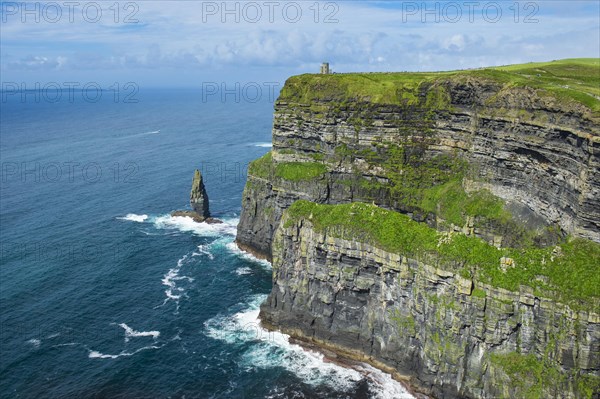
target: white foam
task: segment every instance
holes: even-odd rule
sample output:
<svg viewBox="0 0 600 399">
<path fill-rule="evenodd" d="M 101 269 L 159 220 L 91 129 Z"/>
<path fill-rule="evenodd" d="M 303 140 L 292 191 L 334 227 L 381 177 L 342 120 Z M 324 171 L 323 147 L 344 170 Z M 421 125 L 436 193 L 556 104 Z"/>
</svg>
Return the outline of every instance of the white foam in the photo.
<svg viewBox="0 0 600 399">
<path fill-rule="evenodd" d="M 250 307 L 246 310 L 228 317 L 218 316 L 205 322 L 205 331 L 208 336 L 233 344 L 253 343 L 243 356 L 243 362 L 247 368 L 263 368 L 282 367 L 302 378 L 304 382 L 314 385 L 326 384 L 337 389 L 349 389 L 355 386 L 363 377 L 358 371 L 342 367 L 333 363 L 325 362 L 322 354 L 306 350 L 300 346 L 289 342 L 289 336 L 278 332 L 270 332 L 261 327 L 258 319 L 259 305 L 267 296 L 258 294 L 250 303 Z"/>
<path fill-rule="evenodd" d="M 210 337 L 224 341 L 230 344 L 251 344 L 242 357 L 244 365 L 250 369 L 255 367 L 267 369 L 274 367 L 282 367 L 298 376 L 306 383 L 312 385 L 325 384 L 337 390 L 350 391 L 362 380 L 367 379 L 369 383 L 370 397 L 381 399 L 414 399 L 399 382 L 395 381 L 390 375 L 367 364 L 360 364 L 350 367 L 343 367 L 335 363 L 328 362 L 323 354 L 305 349 L 299 345 L 290 343 L 288 335 L 277 332 L 269 331 L 261 327 L 258 317 L 260 304 L 264 301 L 267 295 L 257 295 L 252 298 L 246 310 L 230 316 L 218 316 L 205 322 L 205 333 Z"/>
<path fill-rule="evenodd" d="M 124 357 L 132 356 L 141 351 L 152 349 L 160 349 L 164 344 L 159 346 L 155 345 L 151 345 L 142 347 L 132 352 L 121 351 L 121 352 L 115 355 L 111 354 L 104 354 L 98 351 L 92 350 L 88 348 L 89 353 L 88 358 L 115 359 L 120 357 Z M 152 337 L 155 342 L 160 336 L 160 331 L 137 331 L 133 329 L 123 322 L 117 325 L 124 329 L 124 338 L 125 342 L 129 342 L 130 338 L 143 337 Z M 114 325 L 116 323 L 110 323 Z M 73 345 L 77 345 L 74 342 Z"/>
<path fill-rule="evenodd" d="M 269 271 L 272 270 L 272 266 L 270 262 L 266 260 L 257 258 L 253 255 L 247 252 L 240 249 L 235 242 L 230 242 L 226 244 L 226 248 L 232 253 L 244 259 L 258 264 Z"/>
<path fill-rule="evenodd" d="M 142 223 L 148 219 L 148 215 L 144 214 L 141 215 L 130 213 L 123 217 L 118 217 L 117 219 Z"/>
<path fill-rule="evenodd" d="M 37 339 L 31 339 L 26 342 L 30 344 L 35 348 L 39 348 L 41 344 L 41 340 Z"/>
<path fill-rule="evenodd" d="M 198 248 L 198 252 L 194 252 L 193 251 L 192 256 L 198 256 L 205 255 L 209 257 L 209 259 L 213 260 L 215 256 L 211 253 L 210 248 L 212 244 L 207 244 L 201 245 L 203 244 L 199 245 L 198 244 L 197 250 Z"/>
<path fill-rule="evenodd" d="M 150 346 L 143 347 L 131 352 L 127 352 L 123 351 L 116 355 L 106 354 L 101 353 L 93 350 L 89 350 L 88 358 L 112 359 L 115 359 L 120 357 L 127 356 L 126 357 L 135 355 L 139 352 L 150 349 L 157 349 L 162 348 L 158 346 L 152 345 Z"/>
<path fill-rule="evenodd" d="M 156 228 L 161 229 L 177 230 L 183 232 L 190 232 L 199 236 L 208 237 L 216 237 L 224 235 L 235 236 L 237 226 L 239 219 L 229 219 L 223 220 L 223 223 L 212 224 L 195 222 L 192 218 L 185 216 L 179 216 L 163 215 L 153 219 L 153 222 Z"/>
<path fill-rule="evenodd" d="M 88 357 L 91 358 L 116 358 L 120 356 L 118 355 L 109 355 L 103 354 L 99 352 L 95 351 L 90 351 Z"/>
<path fill-rule="evenodd" d="M 134 330 L 124 323 L 120 323 L 119 326 L 123 328 L 125 331 L 125 341 L 129 341 L 129 338 L 134 337 L 151 337 L 155 340 L 160 336 L 160 332 L 158 331 L 138 331 Z"/>
<path fill-rule="evenodd" d="M 70 342 L 72 343 L 66 343 L 53 345 L 53 347 L 57 347 L 72 346 L 76 346 L 81 344 L 74 342 Z"/>
<path fill-rule="evenodd" d="M 119 139 L 128 139 L 142 136 L 159 134 L 160 132 L 160 130 L 157 130 L 153 131 L 147 131 L 147 132 L 128 134 L 115 136 Z"/>
<path fill-rule="evenodd" d="M 177 265 L 169 270 L 163 277 L 161 281 L 163 285 L 167 287 L 165 291 L 166 298 L 163 302 L 161 306 L 165 305 L 169 300 L 174 300 L 177 305 L 177 311 L 179 308 L 179 301 L 182 296 L 187 296 L 183 287 L 176 286 L 179 281 L 187 281 L 189 284 L 195 280 L 191 277 L 187 276 L 183 276 L 179 274 L 183 265 L 188 259 L 188 255 L 185 255 L 177 261 Z"/>
<path fill-rule="evenodd" d="M 243 267 L 236 269 L 235 273 L 238 275 L 245 275 L 252 274 L 252 269 L 248 267 Z"/>
<path fill-rule="evenodd" d="M 268 148 L 272 148 L 272 143 L 267 142 L 264 142 L 260 143 L 255 143 L 254 146 L 259 147 Z"/>
<path fill-rule="evenodd" d="M 391 375 L 362 362 L 361 364 L 353 367 L 364 375 L 370 382 L 369 386 L 371 393 L 376 396 L 372 396 L 379 399 L 415 399 L 413 395 L 411 395 L 401 383 L 393 379 Z"/>
<path fill-rule="evenodd" d="M 267 297 L 264 295 L 260 295 L 250 302 L 249 308 L 242 312 L 229 316 L 217 316 L 204 322 L 206 335 L 219 340 L 222 340 L 228 343 L 242 343 L 264 338 L 263 330 L 259 325 L 258 316 L 260 303 Z M 267 337 L 269 333 L 265 331 Z"/>
</svg>

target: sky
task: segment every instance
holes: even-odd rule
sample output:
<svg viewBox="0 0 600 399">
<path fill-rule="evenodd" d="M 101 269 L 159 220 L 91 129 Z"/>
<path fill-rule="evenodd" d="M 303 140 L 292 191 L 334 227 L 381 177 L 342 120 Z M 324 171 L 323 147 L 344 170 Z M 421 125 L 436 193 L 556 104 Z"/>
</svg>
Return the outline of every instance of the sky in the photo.
<svg viewBox="0 0 600 399">
<path fill-rule="evenodd" d="M 0 68 L 2 84 L 24 84 L 28 89 L 36 84 L 76 82 L 81 85 L 94 81 L 103 88 L 115 83 L 122 85 L 133 81 L 140 87 L 199 87 L 208 82 L 232 82 L 266 84 L 283 81 L 291 75 L 318 72 L 320 63 L 328 60 L 334 72 L 381 71 L 424 71 L 472 68 L 577 57 L 600 57 L 600 1 L 446 1 L 432 2 L 410 1 L 214 1 L 176 0 L 100 1 L 66 0 L 51 2 L 0 2 Z"/>
</svg>

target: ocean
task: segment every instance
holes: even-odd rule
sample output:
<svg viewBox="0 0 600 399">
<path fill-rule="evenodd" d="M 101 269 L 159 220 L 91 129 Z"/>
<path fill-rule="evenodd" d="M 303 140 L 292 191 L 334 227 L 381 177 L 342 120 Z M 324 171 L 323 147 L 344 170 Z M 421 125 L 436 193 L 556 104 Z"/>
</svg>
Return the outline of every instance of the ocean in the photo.
<svg viewBox="0 0 600 399">
<path fill-rule="evenodd" d="M 0 398 L 413 398 L 388 375 L 363 364 L 345 368 L 291 342 L 286 335 L 264 331 L 258 324 L 258 308 L 271 289 L 271 265 L 238 250 L 234 242 L 248 163 L 270 150 L 273 103 L 268 100 L 229 102 L 203 98 L 199 90 L 140 90 L 136 103 L 117 102 L 110 95 L 91 103 L 76 95 L 72 102 L 65 96 L 55 103 L 32 96 L 3 98 L 1 106 L 0 143 L 1 172 L 0 213 Z M 186 218 L 170 217 L 170 211 L 189 208 L 189 195 L 194 169 L 201 169 L 210 201 L 211 213 L 225 222 L 218 225 L 198 224 Z"/>
</svg>

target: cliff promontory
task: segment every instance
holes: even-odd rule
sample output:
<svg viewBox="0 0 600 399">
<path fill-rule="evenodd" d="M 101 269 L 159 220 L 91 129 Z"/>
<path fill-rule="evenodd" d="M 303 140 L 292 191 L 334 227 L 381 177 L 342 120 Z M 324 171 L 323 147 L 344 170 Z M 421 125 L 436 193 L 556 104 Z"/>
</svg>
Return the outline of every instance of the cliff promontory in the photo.
<svg viewBox="0 0 600 399">
<path fill-rule="evenodd" d="M 288 79 L 275 106 L 272 152 L 250 164 L 237 237 L 237 245 L 273 261 L 273 290 L 260 310 L 263 324 L 387 370 L 434 397 L 507 398 L 598 397 L 600 390 L 600 105 L 600 59 L 584 59 L 476 70 L 430 73 L 303 75 Z"/>
</svg>

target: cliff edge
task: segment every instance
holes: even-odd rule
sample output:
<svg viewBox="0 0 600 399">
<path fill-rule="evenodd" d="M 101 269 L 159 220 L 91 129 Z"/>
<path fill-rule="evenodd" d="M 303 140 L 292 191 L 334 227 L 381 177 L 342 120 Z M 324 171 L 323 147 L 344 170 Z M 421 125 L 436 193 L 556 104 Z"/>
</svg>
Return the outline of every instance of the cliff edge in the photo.
<svg viewBox="0 0 600 399">
<path fill-rule="evenodd" d="M 398 378 L 409 378 L 414 386 L 436 397 L 598 397 L 600 390 L 600 158 L 600 59 L 577 59 L 476 70 L 429 73 L 302 75 L 288 79 L 275 106 L 272 151 L 250 165 L 236 241 L 240 247 L 273 261 L 273 291 L 261 309 L 262 323 L 394 372 Z"/>
</svg>

